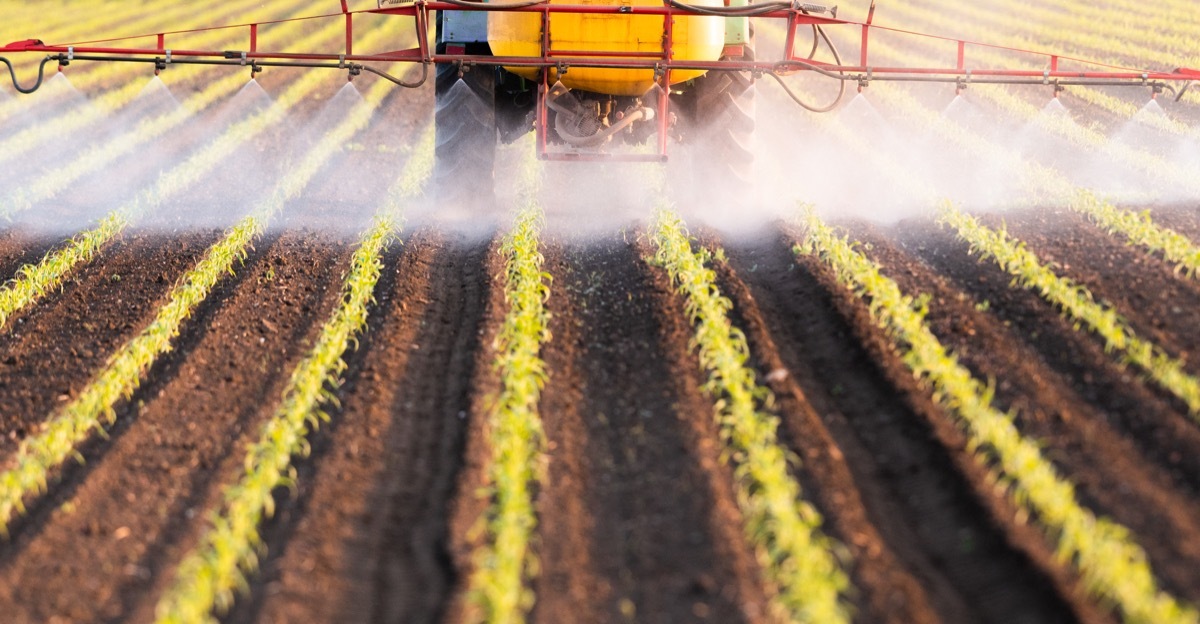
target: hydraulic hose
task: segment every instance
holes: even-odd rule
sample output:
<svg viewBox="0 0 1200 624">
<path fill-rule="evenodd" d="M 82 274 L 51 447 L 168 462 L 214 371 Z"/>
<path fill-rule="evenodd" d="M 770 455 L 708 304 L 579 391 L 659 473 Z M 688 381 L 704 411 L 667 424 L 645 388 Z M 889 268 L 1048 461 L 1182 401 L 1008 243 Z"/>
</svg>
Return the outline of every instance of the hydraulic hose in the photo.
<svg viewBox="0 0 1200 624">
<path fill-rule="evenodd" d="M 3 62 L 8 68 L 13 85 L 16 90 L 23 94 L 31 94 L 37 90 L 42 85 L 44 76 L 44 69 L 47 63 L 53 60 L 58 60 L 53 56 L 47 56 L 41 62 L 39 66 L 37 79 L 31 88 L 24 88 L 20 85 L 16 76 L 13 64 L 6 58 L 0 56 L 0 62 Z"/>
<path fill-rule="evenodd" d="M 823 113 L 832 111 L 840 103 L 844 96 L 846 88 L 846 81 L 850 79 L 842 72 L 831 72 L 817 65 L 800 61 L 791 61 L 778 64 L 778 65 L 798 64 L 805 68 L 838 80 L 839 88 L 838 94 L 832 102 L 825 106 L 815 106 L 805 101 L 790 89 L 776 70 L 766 72 L 776 80 L 790 98 L 803 108 L 815 113 Z M 842 64 L 839 53 L 835 45 L 821 26 L 813 24 L 813 45 L 808 56 L 808 60 L 813 60 L 819 46 L 819 41 L 823 40 L 832 53 L 836 65 L 840 66 Z"/>
<path fill-rule="evenodd" d="M 429 66 L 425 63 L 421 63 L 422 71 L 420 78 L 414 82 L 406 82 L 390 74 L 366 65 L 360 65 L 361 69 L 369 72 L 381 77 L 402 87 L 409 88 L 416 88 L 421 86 L 427 81 L 429 70 Z"/>
</svg>

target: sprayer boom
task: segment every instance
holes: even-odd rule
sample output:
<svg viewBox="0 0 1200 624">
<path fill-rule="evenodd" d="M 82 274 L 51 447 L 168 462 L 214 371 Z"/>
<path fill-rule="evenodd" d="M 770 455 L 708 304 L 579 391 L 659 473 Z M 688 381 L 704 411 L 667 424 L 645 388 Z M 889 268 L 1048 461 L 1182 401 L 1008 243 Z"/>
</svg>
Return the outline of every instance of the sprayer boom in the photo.
<svg viewBox="0 0 1200 624">
<path fill-rule="evenodd" d="M 766 75 L 776 79 L 798 104 L 821 113 L 837 105 L 813 106 L 790 90 L 783 76 L 808 71 L 840 82 L 838 101 L 848 83 L 863 89 L 875 81 L 941 82 L 953 85 L 960 90 L 973 83 L 1044 85 L 1058 92 L 1068 85 L 1145 87 L 1156 94 L 1166 91 L 1180 98 L 1200 71 L 1182 68 L 1166 72 L 1115 66 L 1059 54 L 1006 47 L 874 25 L 874 2 L 864 22 L 839 19 L 836 8 L 793 0 L 771 0 L 749 4 L 736 0 L 715 6 L 690 4 L 682 0 L 664 0 L 660 3 L 567 4 L 549 0 L 499 0 L 492 2 L 469 2 L 461 0 L 381 0 L 375 9 L 351 11 L 343 0 L 339 12 L 295 19 L 345 21 L 345 40 L 342 49 L 328 52 L 284 53 L 259 44 L 259 27 L 277 22 L 260 22 L 206 28 L 244 31 L 246 47 L 236 50 L 199 50 L 171 48 L 169 39 L 186 31 L 70 43 L 48 44 L 33 38 L 0 47 L 0 54 L 45 53 L 32 87 L 21 84 L 9 60 L 1 55 L 19 92 L 30 93 L 41 85 L 46 65 L 54 61 L 60 70 L 75 61 L 131 62 L 152 65 L 155 73 L 181 63 L 247 67 L 252 75 L 269 66 L 341 69 L 351 78 L 366 70 L 407 88 L 425 84 L 430 64 L 453 65 L 462 73 L 473 67 L 499 66 L 514 72 L 538 76 L 539 132 L 545 132 L 546 110 L 558 77 L 575 68 L 653 71 L 653 81 L 659 88 L 655 123 L 659 124 L 659 150 L 654 159 L 666 159 L 667 107 L 673 72 L 742 72 L 754 78 Z M 746 58 L 726 53 L 707 61 L 683 57 L 678 52 L 676 22 L 691 16 L 776 22 L 785 28 L 785 46 L 776 58 Z M 524 55 L 474 54 L 459 45 L 440 51 L 429 43 L 438 12 L 524 14 L 540 23 L 540 41 L 531 42 L 534 52 Z M 649 52 L 642 47 L 592 49 L 564 48 L 549 35 L 551 21 L 557 16 L 587 16 L 661 19 L 662 46 Z M 932 40 L 953 44 L 956 53 L 937 66 L 917 67 L 872 64 L 871 39 L 877 31 L 918 43 Z M 359 53 L 354 48 L 355 17 L 364 14 L 387 15 L 410 21 L 416 35 L 416 47 L 381 52 Z M 981 67 L 973 65 L 971 52 L 982 48 L 1020 54 L 1043 66 L 1040 70 Z M 409 83 L 371 65 L 395 62 L 418 63 L 422 69 L 421 77 Z M 844 61 L 828 35 L 833 31 L 856 40 L 858 53 Z M 827 44 L 833 61 L 817 61 L 815 54 L 821 39 Z M 796 54 L 797 48 L 806 48 L 811 40 L 812 52 Z M 543 139 L 541 155 L 548 158 Z"/>
</svg>

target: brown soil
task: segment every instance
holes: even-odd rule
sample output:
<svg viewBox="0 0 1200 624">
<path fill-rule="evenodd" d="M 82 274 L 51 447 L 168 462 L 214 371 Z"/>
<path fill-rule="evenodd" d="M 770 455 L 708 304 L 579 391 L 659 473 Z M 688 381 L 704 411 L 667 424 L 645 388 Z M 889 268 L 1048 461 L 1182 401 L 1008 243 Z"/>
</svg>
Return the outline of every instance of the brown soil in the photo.
<svg viewBox="0 0 1200 624">
<path fill-rule="evenodd" d="M 1 279 L 6 280 L 14 276 L 23 265 L 38 261 L 47 251 L 60 242 L 61 237 L 43 234 L 16 227 L 0 231 L 0 273 Z"/>
</svg>

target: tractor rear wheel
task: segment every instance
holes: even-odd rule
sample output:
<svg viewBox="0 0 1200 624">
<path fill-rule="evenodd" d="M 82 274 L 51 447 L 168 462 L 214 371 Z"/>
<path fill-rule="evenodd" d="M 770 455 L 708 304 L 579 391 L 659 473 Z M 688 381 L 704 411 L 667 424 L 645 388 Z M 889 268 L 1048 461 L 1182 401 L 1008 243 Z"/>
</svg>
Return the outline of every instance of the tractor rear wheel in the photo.
<svg viewBox="0 0 1200 624">
<path fill-rule="evenodd" d="M 751 198 L 754 155 L 753 138 L 755 127 L 755 81 L 748 72 L 724 71 L 712 71 L 696 79 L 680 100 L 680 120 L 683 125 L 683 138 L 689 171 L 685 178 L 691 178 L 688 186 L 694 193 L 693 200 L 716 206 L 745 205 Z M 754 61 L 753 36 L 739 57 L 723 57 L 723 60 Z"/>
<path fill-rule="evenodd" d="M 452 64 L 438 64 L 435 91 L 435 160 L 433 174 L 433 182 L 439 206 L 465 208 L 473 211 L 490 209 L 495 203 L 493 171 L 496 151 L 495 72 L 486 67 L 471 68 L 459 77 L 459 68 Z"/>
</svg>

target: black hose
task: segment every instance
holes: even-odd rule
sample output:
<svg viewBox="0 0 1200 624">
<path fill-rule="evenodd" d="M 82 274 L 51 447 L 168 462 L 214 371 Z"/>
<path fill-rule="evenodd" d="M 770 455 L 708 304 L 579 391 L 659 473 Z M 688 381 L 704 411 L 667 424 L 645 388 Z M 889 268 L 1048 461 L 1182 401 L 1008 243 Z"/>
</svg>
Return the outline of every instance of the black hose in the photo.
<svg viewBox="0 0 1200 624">
<path fill-rule="evenodd" d="M 426 81 L 428 76 L 429 70 L 427 63 L 421 63 L 422 67 L 422 73 L 420 79 L 412 83 L 406 82 L 390 74 L 363 64 L 360 68 L 392 82 L 402 87 L 409 88 L 416 88 L 422 86 Z"/>
<path fill-rule="evenodd" d="M 839 92 L 833 102 L 825 106 L 815 106 L 805 101 L 790 89 L 776 70 L 766 72 L 775 79 L 791 99 L 805 109 L 815 113 L 823 113 L 832 111 L 841 101 L 845 95 L 846 81 L 851 79 L 842 72 L 832 72 L 817 65 L 800 61 L 786 61 L 777 64 L 777 67 L 795 64 L 828 77 L 834 78 L 839 81 Z M 818 26 L 817 31 L 825 41 L 833 54 L 836 65 L 841 66 L 840 56 L 835 46 L 825 33 L 823 29 Z"/>
<path fill-rule="evenodd" d="M 815 106 L 805 101 L 790 89 L 776 70 L 766 72 L 775 79 L 790 98 L 803 108 L 815 113 L 821 113 L 830 112 L 839 105 L 845 94 L 846 81 L 851 79 L 842 71 L 832 72 L 814 64 L 801 61 L 785 61 L 776 65 L 779 67 L 794 64 L 799 65 L 807 69 L 835 79 L 839 81 L 839 91 L 834 101 L 825 106 Z M 808 56 L 808 60 L 813 60 L 818 47 L 819 39 L 824 40 L 832 54 L 837 67 L 842 64 L 838 50 L 825 31 L 821 26 L 813 24 L 814 37 L 813 46 Z"/>
<path fill-rule="evenodd" d="M 37 79 L 33 86 L 27 89 L 22 87 L 18 82 L 13 64 L 6 58 L 0 56 L 0 62 L 3 62 L 8 68 L 13 85 L 16 90 L 23 94 L 31 94 L 37 90 L 42 85 L 44 76 L 44 69 L 47 63 L 53 60 L 57 60 L 57 57 L 51 56 L 47 56 L 42 61 L 39 66 Z"/>
</svg>

